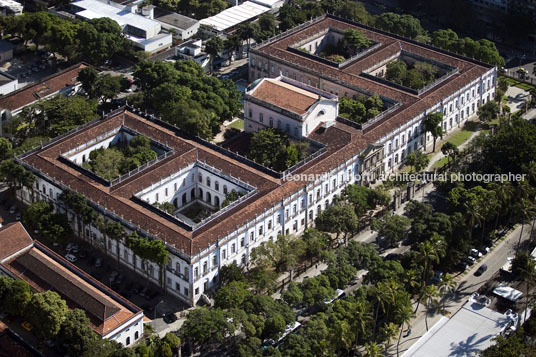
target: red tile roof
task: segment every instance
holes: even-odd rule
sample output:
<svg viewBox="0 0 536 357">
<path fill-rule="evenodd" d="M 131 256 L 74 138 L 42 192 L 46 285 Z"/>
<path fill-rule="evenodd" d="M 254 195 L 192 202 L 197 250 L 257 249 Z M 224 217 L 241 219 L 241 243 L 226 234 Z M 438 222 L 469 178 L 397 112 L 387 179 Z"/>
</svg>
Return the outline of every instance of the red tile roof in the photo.
<svg viewBox="0 0 536 357">
<path fill-rule="evenodd" d="M 80 70 L 86 67 L 86 65 L 82 63 L 72 66 L 65 70 L 47 77 L 35 83 L 20 89 L 0 98 L 0 108 L 12 111 L 28 105 L 40 99 L 53 94 L 66 87 L 78 83 L 77 77 Z"/>
<path fill-rule="evenodd" d="M 79 308 L 85 311 L 87 316 L 90 320 L 90 324 L 97 334 L 104 336 L 142 313 L 142 310 L 120 296 L 119 298 L 124 300 L 123 304 L 111 297 L 119 295 L 111 290 L 46 247 L 36 242 L 32 248 L 8 261 L 1 264 L 17 277 L 29 283 L 32 288 L 39 292 L 51 290 L 56 292 L 66 301 L 69 308 Z M 125 305 L 129 304 L 130 308 Z"/>
<path fill-rule="evenodd" d="M 294 90 L 284 83 L 280 83 L 272 81 L 265 80 L 256 87 L 250 95 L 258 99 L 272 104 L 276 106 L 290 111 L 297 114 L 301 115 L 305 114 L 310 107 L 317 102 L 319 95 L 306 94 L 305 91 L 300 91 Z"/>
<path fill-rule="evenodd" d="M 251 49 L 252 53 L 289 66 L 294 67 L 333 82 L 351 87 L 357 87 L 372 93 L 377 93 L 403 103 L 400 108 L 365 130 L 364 134 L 368 142 L 372 143 L 414 118 L 464 86 L 477 79 L 492 67 L 440 50 L 436 50 L 398 37 L 370 29 L 361 25 L 327 15 L 326 17 L 288 35 Z M 442 83 L 419 95 L 413 94 L 397 88 L 360 76 L 362 72 L 396 54 L 402 50 L 458 68 L 459 72 L 453 75 Z M 341 29 L 353 28 L 362 32 L 366 37 L 381 44 L 381 46 L 346 66 L 342 68 L 336 68 L 289 50 L 289 46 L 315 35 L 330 27 Z"/>
<path fill-rule="evenodd" d="M 7 224 L 0 229 L 0 262 L 5 259 L 22 250 L 31 246 L 33 241 L 24 227 L 20 222 Z"/>
</svg>

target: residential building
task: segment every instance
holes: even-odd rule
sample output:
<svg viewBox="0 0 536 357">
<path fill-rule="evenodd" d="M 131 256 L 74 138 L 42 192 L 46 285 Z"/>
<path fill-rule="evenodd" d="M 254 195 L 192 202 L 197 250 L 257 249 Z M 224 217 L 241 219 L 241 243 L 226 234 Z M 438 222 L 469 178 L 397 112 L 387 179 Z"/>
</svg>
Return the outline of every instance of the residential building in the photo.
<svg viewBox="0 0 536 357">
<path fill-rule="evenodd" d="M 200 24 L 198 20 L 173 12 L 167 11 L 149 4 L 141 9 L 143 16 L 153 19 L 153 18 L 160 23 L 163 29 L 176 32 L 176 38 L 184 41 L 192 37 L 198 32 Z"/>
<path fill-rule="evenodd" d="M 87 65 L 83 63 L 79 63 L 59 72 L 46 77 L 39 81 L 20 89 L 11 92 L 0 98 L 0 136 L 4 135 L 2 128 L 12 117 L 20 113 L 25 107 L 35 103 L 40 100 L 48 98 L 57 94 L 62 94 L 68 96 L 76 94 L 81 86 L 80 82 L 77 79 L 78 73 Z"/>
<path fill-rule="evenodd" d="M 181 60 L 193 60 L 203 68 L 206 72 L 210 71 L 210 56 L 202 51 L 202 40 L 195 40 L 191 39 L 175 47 L 175 57 Z"/>
<path fill-rule="evenodd" d="M 172 35 L 168 33 L 161 33 L 161 24 L 157 21 L 138 14 L 138 8 L 136 4 L 132 3 L 124 6 L 110 1 L 106 2 L 102 2 L 97 0 L 79 0 L 70 4 L 72 12 L 79 18 L 86 20 L 105 17 L 114 20 L 122 29 L 126 37 L 133 42 L 135 46 L 146 52 L 153 53 L 169 48 L 172 43 Z"/>
<path fill-rule="evenodd" d="M 0 274 L 25 281 L 37 292 L 42 292 L 50 290 L 57 292 L 67 303 L 69 309 L 78 308 L 84 310 L 94 331 L 103 338 L 118 342 L 125 346 L 130 346 L 143 336 L 143 310 L 99 282 L 39 242 L 32 239 L 21 223 L 17 222 L 0 228 Z"/>
<path fill-rule="evenodd" d="M 469 117 L 476 115 L 478 107 L 493 99 L 497 80 L 497 68 L 471 59 L 362 25 L 351 21 L 326 14 L 251 48 L 249 58 L 249 81 L 261 78 L 273 78 L 282 75 L 341 97 L 357 98 L 378 93 L 387 104 L 385 110 L 371 120 L 356 126 L 366 142 L 376 147 L 383 146 L 383 172 L 392 172 L 400 167 L 409 153 L 428 147 L 434 142 L 431 134 L 424 131 L 422 120 L 428 113 L 441 112 L 445 116 L 441 125 L 446 133 L 463 126 Z M 437 67 L 439 77 L 423 88 L 416 90 L 397 85 L 382 78 L 387 64 L 396 59 L 411 63 L 422 61 Z M 326 43 L 336 43 L 345 29 L 354 29 L 361 32 L 374 43 L 371 47 L 338 64 L 319 56 Z"/>
</svg>

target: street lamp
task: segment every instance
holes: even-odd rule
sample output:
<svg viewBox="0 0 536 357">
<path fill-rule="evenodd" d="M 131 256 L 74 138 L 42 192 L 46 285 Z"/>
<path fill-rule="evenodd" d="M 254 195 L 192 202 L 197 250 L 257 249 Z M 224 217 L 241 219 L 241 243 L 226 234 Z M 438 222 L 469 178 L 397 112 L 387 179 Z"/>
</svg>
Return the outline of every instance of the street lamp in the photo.
<svg viewBox="0 0 536 357">
<path fill-rule="evenodd" d="M 161 305 L 159 304 L 164 303 L 164 300 L 162 300 L 156 304 L 154 311 L 154 319 L 156 319 L 157 309 L 158 305 Z"/>
</svg>

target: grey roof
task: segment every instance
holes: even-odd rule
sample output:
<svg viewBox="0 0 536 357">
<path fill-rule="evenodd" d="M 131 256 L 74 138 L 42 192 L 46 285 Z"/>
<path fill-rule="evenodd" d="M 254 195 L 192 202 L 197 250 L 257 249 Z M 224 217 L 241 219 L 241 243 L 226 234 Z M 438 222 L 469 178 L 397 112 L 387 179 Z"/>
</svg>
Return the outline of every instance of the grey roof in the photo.
<svg viewBox="0 0 536 357">
<path fill-rule="evenodd" d="M 508 314 L 502 314 L 488 308 L 470 299 L 458 312 L 449 319 L 444 317 L 413 345 L 402 357 L 428 357 L 432 356 L 436 357 L 459 356 L 476 356 L 481 351 L 493 344 L 492 338 L 497 335 L 512 323 L 515 324 L 516 316 L 512 316 Z"/>
<path fill-rule="evenodd" d="M 11 43 L 11 42 L 4 40 L 0 40 L 0 53 L 2 53 L 15 48 L 16 46 Z"/>
<path fill-rule="evenodd" d="M 198 23 L 198 20 L 193 19 L 189 17 L 173 12 L 166 11 L 157 7 L 153 10 L 155 11 L 154 15 L 154 19 L 160 22 L 162 22 L 178 28 L 184 30 L 188 29 Z"/>
</svg>

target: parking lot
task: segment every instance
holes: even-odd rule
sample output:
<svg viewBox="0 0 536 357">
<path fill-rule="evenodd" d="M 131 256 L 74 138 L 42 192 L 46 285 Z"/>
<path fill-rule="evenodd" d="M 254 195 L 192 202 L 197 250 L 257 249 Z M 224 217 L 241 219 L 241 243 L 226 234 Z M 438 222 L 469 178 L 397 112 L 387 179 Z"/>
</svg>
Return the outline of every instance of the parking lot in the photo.
<svg viewBox="0 0 536 357">
<path fill-rule="evenodd" d="M 17 56 L 3 64 L 0 68 L 1 71 L 17 78 L 19 83 L 19 89 L 29 84 L 37 81 L 56 72 L 56 68 L 55 63 L 51 54 L 45 51 L 42 51 L 37 53 L 27 53 Z"/>
</svg>

